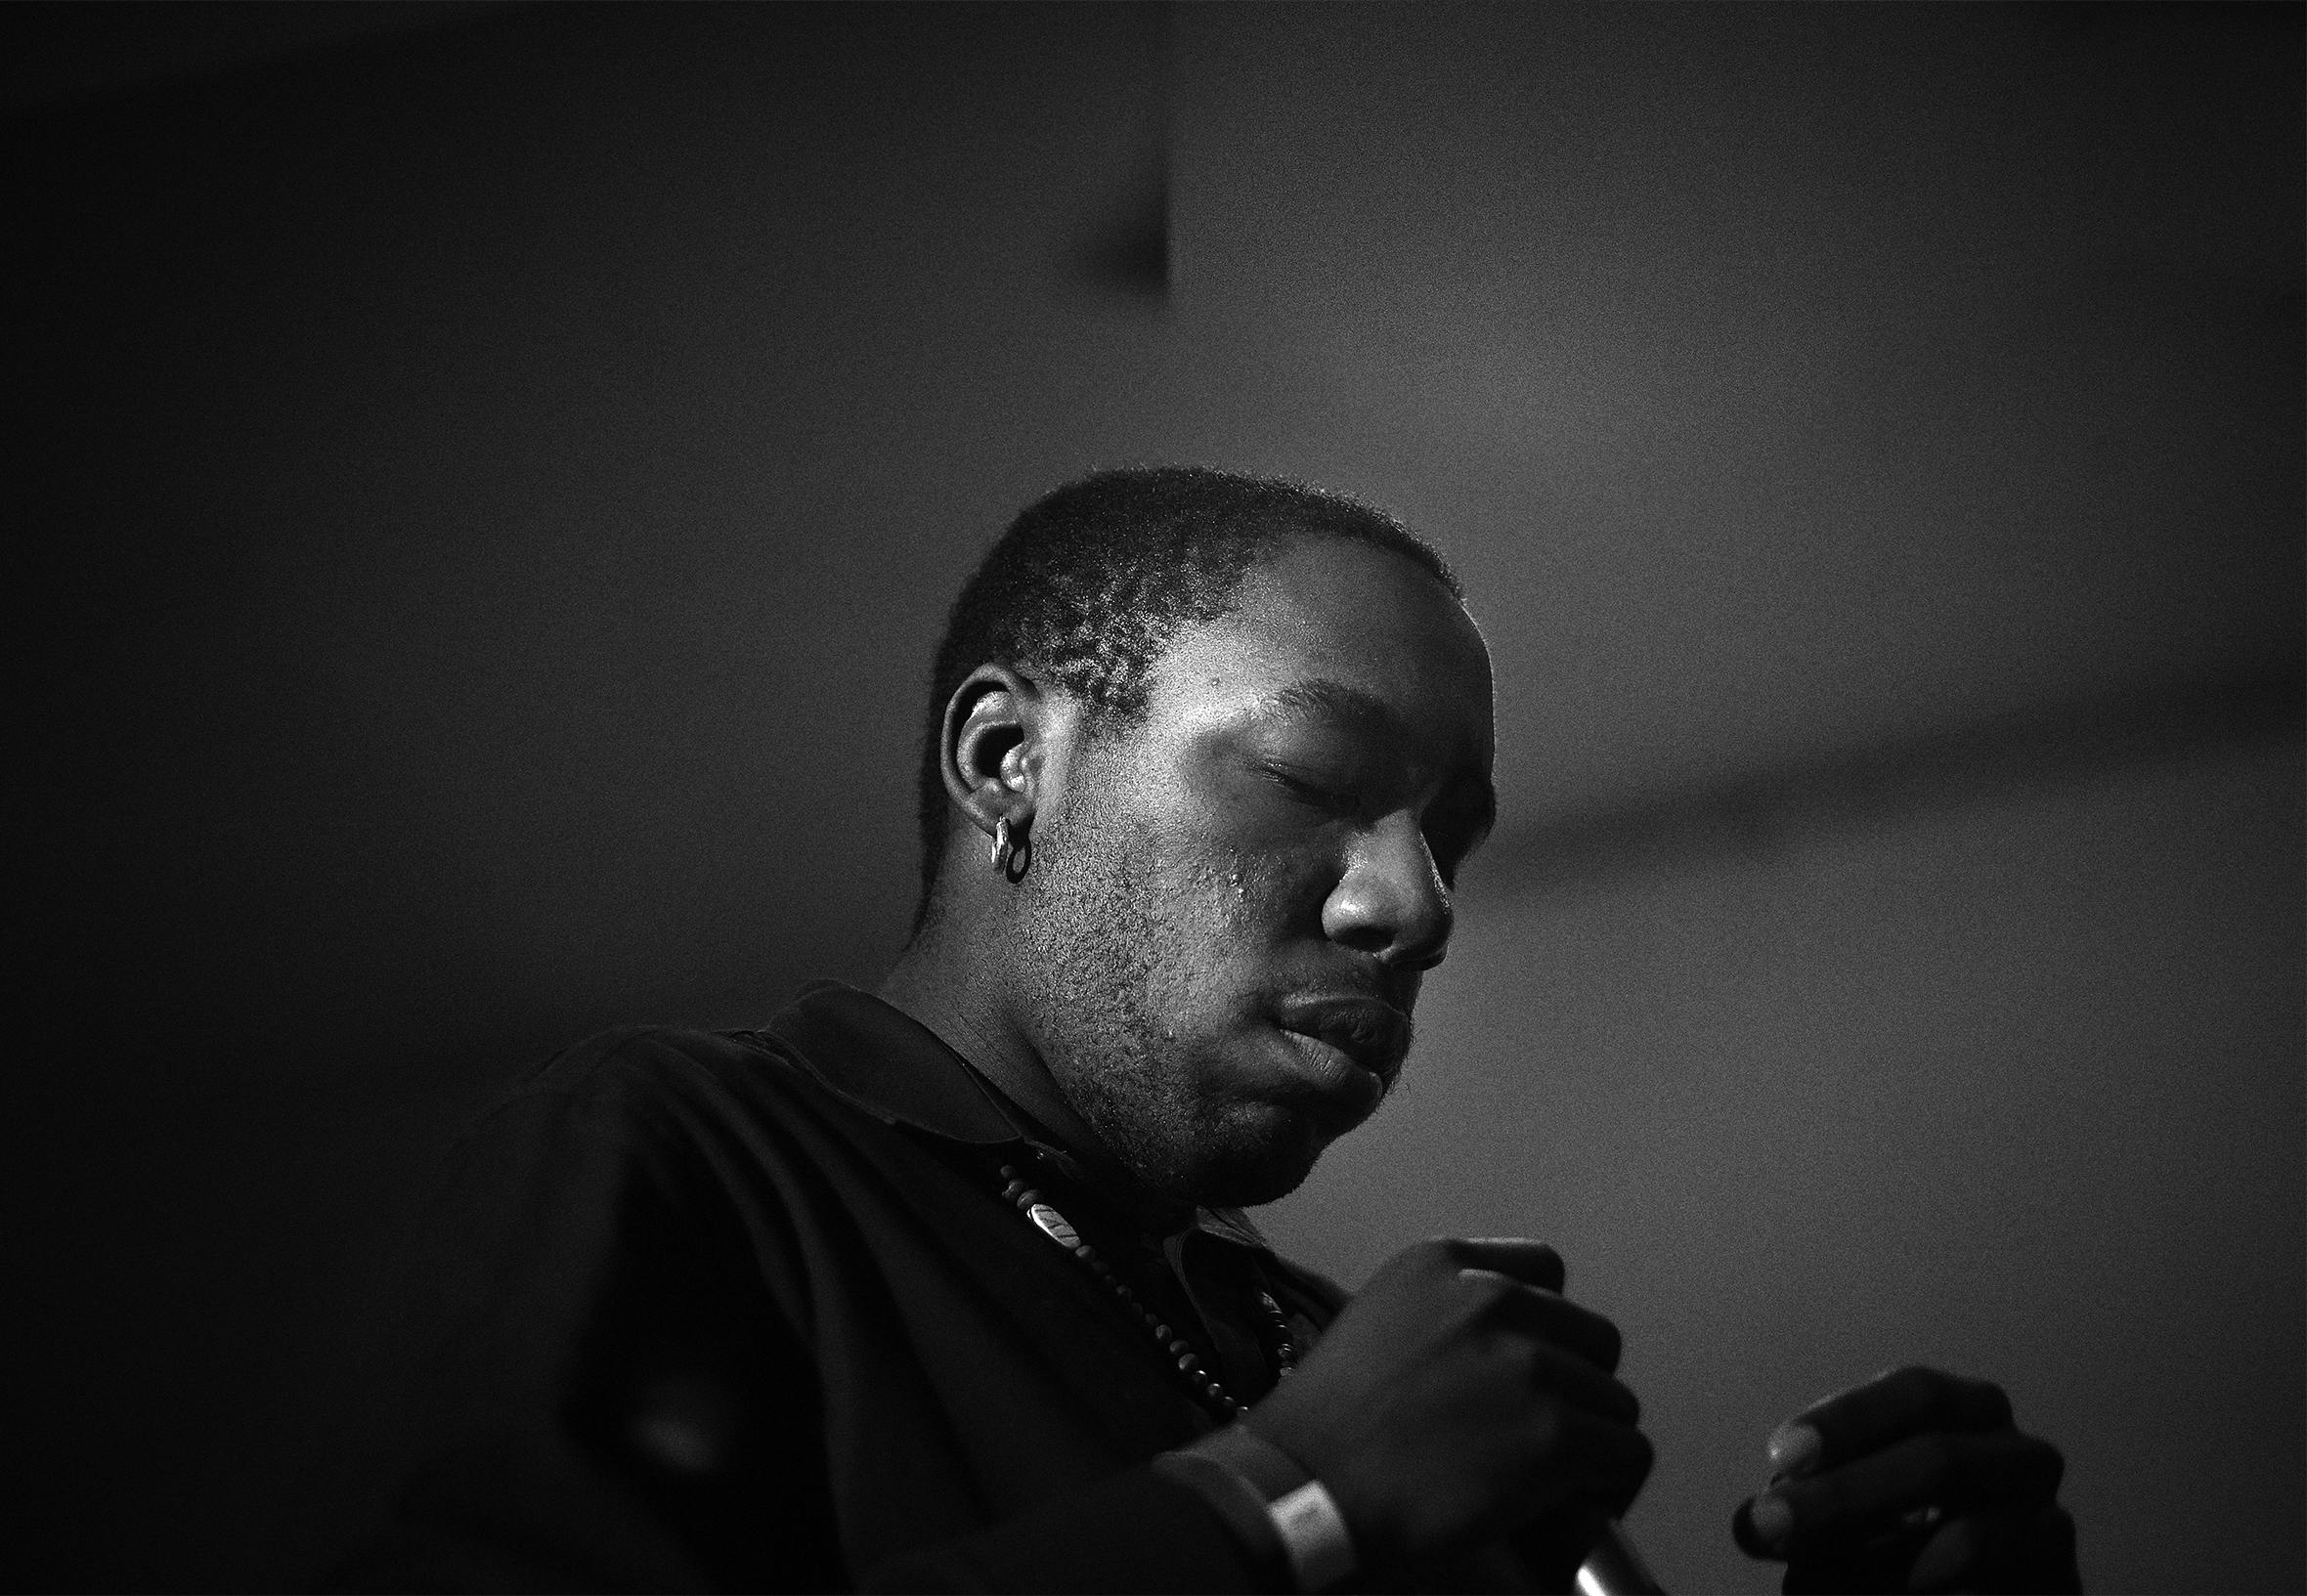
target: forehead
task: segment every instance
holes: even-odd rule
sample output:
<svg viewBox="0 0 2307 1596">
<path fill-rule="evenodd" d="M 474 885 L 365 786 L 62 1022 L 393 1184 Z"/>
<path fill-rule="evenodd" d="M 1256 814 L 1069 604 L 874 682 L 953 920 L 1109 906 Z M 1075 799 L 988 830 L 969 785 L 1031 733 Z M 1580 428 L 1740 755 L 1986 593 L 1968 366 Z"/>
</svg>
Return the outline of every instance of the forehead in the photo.
<svg viewBox="0 0 2307 1596">
<path fill-rule="evenodd" d="M 1234 610 L 1216 621 L 1183 628 L 1154 669 L 1150 712 L 1154 721 L 1197 721 L 1263 704 L 1313 712 L 1344 703 L 1336 688 L 1384 708 L 1390 719 L 1440 757 L 1488 770 L 1492 758 L 1491 673 L 1488 651 L 1474 623 L 1439 581 L 1404 557 L 1372 546 L 1333 539 L 1303 539 L 1250 570 Z"/>
</svg>

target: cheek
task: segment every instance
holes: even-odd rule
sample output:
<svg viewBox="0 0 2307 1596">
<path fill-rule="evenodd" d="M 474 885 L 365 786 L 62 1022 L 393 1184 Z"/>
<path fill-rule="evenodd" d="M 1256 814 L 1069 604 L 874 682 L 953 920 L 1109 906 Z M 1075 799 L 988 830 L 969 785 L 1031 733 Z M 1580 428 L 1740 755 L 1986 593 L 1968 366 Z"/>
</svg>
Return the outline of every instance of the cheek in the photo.
<svg viewBox="0 0 2307 1596">
<path fill-rule="evenodd" d="M 1240 958 L 1243 946 L 1255 942 L 1259 921 L 1256 907 L 1263 896 L 1254 865 L 1229 856 L 1216 857 L 1173 858 L 1150 878 L 1152 918 L 1163 926 L 1169 958 L 1186 981 L 1206 980 Z"/>
<path fill-rule="evenodd" d="M 1170 1017 L 1164 1028 L 1203 1029 L 1199 1017 L 1232 1011 L 1246 988 L 1264 987 L 1270 979 L 1269 955 L 1283 945 L 1321 935 L 1324 905 L 1338 877 L 1331 841 L 1303 829 L 1268 836 L 1218 823 L 1227 817 L 1148 810 L 1135 803 L 1116 809 L 1084 806 L 1052 831 L 1045 888 L 1072 903 L 1053 931 L 1076 951 L 1093 941 L 1136 968 L 1153 1010 Z"/>
<path fill-rule="evenodd" d="M 1320 937 L 1324 907 L 1340 875 L 1330 848 L 1303 843 L 1297 846 L 1235 854 L 1229 873 L 1233 909 L 1242 926 L 1269 939 L 1291 940 L 1310 935 Z"/>
<path fill-rule="evenodd" d="M 1154 968 L 1162 1009 L 1176 1016 L 1202 1015 L 1212 1025 L 1232 1025 L 1243 1001 L 1270 988 L 1285 947 L 1320 935 L 1327 880 L 1319 862 L 1298 853 L 1223 849 L 1214 854 L 1178 859 L 1156 876 L 1157 891 L 1167 901 L 1152 917 L 1163 926 L 1163 946 Z"/>
</svg>

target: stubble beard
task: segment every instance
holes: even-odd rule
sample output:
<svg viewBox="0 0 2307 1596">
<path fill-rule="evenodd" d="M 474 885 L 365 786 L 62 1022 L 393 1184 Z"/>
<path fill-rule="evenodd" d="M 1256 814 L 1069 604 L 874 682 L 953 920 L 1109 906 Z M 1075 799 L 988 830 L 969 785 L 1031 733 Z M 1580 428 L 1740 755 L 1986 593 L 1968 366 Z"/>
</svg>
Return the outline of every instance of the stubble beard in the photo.
<svg viewBox="0 0 2307 1596">
<path fill-rule="evenodd" d="M 1021 886 L 1021 977 L 1046 1067 L 1069 1104 L 1118 1160 L 1154 1192 L 1182 1205 L 1219 1206 L 1266 1202 L 1286 1194 L 1305 1179 L 1320 1145 L 1277 1144 L 1269 1109 L 1227 1100 L 1206 1093 L 1193 1051 L 1218 1040 L 1179 1035 L 1176 1018 L 1217 1014 L 1226 964 L 1250 933 L 1236 882 L 1225 871 L 1202 862 L 1167 858 L 1122 817 L 1076 814 L 1042 849 Z"/>
</svg>

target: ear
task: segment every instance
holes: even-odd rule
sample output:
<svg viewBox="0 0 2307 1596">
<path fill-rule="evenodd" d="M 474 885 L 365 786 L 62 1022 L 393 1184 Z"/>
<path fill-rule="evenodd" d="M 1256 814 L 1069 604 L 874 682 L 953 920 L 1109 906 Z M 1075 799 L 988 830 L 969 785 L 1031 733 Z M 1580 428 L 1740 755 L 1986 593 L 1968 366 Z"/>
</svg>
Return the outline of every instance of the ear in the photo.
<svg viewBox="0 0 2307 1596">
<path fill-rule="evenodd" d="M 1034 684 L 1002 666 L 980 666 L 956 689 L 945 709 L 940 745 L 941 773 L 948 795 L 979 830 L 990 837 L 1004 818 L 1022 835 L 1029 826 L 1041 796 L 1053 718 L 1050 697 Z"/>
</svg>

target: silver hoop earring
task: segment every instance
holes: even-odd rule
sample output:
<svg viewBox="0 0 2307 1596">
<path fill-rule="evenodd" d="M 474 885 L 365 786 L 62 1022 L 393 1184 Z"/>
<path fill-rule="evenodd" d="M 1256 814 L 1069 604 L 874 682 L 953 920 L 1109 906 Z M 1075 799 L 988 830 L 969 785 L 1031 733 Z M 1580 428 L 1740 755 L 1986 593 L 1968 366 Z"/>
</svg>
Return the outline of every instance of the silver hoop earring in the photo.
<svg viewBox="0 0 2307 1596">
<path fill-rule="evenodd" d="M 1015 847 L 1011 836 L 1011 822 L 1006 816 L 997 822 L 990 849 L 990 862 L 995 872 L 1004 877 L 1008 876 Z"/>
</svg>

